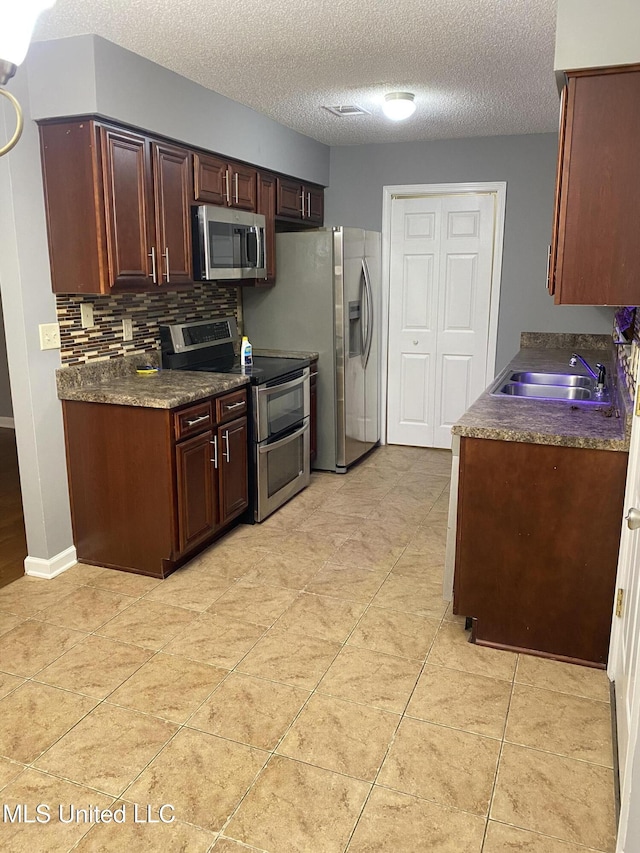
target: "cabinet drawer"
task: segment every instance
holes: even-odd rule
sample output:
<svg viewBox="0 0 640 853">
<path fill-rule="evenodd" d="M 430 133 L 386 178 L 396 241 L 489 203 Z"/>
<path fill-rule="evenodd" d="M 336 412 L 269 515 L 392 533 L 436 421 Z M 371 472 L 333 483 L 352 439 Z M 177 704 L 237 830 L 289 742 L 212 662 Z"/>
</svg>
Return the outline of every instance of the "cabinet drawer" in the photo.
<svg viewBox="0 0 640 853">
<path fill-rule="evenodd" d="M 223 423 L 227 421 L 244 415 L 247 411 L 247 401 L 246 390 L 243 389 L 238 391 L 216 398 L 215 402 L 216 410 L 216 423 Z"/>
<path fill-rule="evenodd" d="M 211 402 L 207 400 L 184 409 L 174 414 L 174 424 L 176 440 L 210 429 L 213 423 L 212 417 Z"/>
</svg>

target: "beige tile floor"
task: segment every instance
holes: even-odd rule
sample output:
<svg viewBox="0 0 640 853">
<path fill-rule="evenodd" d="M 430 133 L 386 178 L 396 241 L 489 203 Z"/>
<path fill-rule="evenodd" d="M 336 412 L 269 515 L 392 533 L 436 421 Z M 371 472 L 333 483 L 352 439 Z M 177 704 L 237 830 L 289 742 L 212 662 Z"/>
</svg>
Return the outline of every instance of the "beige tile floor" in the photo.
<svg viewBox="0 0 640 853">
<path fill-rule="evenodd" d="M 263 525 L 238 529 L 164 582 L 81 565 L 50 581 L 22 578 L 0 592 L 0 801 L 10 806 L 46 804 L 52 809 L 49 824 L 0 822 L 0 848 L 4 851 L 169 851 L 355 853 L 572 853 L 614 850 L 615 838 L 609 694 L 604 672 L 473 646 L 441 596 L 450 456 L 446 451 L 383 447 L 346 476 L 314 475 L 311 486 Z M 60 822 L 58 805 L 79 807 L 121 808 L 125 823 Z M 174 823 L 139 822 L 149 813 L 156 820 L 163 803 L 174 806 Z"/>
</svg>

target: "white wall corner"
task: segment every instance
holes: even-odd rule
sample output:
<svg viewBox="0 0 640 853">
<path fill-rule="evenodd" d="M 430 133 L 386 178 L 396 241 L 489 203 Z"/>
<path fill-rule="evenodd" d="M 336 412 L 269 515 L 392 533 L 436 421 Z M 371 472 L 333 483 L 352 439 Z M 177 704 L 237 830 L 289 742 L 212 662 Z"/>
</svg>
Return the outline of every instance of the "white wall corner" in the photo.
<svg viewBox="0 0 640 853">
<path fill-rule="evenodd" d="M 0 417 L 0 428 L 15 429 L 14 418 L 12 417 Z"/>
<path fill-rule="evenodd" d="M 70 568 L 77 563 L 76 547 L 72 546 L 49 559 L 45 559 L 27 556 L 24 562 L 25 568 L 25 573 L 30 576 L 50 579 L 55 577 Z"/>
</svg>

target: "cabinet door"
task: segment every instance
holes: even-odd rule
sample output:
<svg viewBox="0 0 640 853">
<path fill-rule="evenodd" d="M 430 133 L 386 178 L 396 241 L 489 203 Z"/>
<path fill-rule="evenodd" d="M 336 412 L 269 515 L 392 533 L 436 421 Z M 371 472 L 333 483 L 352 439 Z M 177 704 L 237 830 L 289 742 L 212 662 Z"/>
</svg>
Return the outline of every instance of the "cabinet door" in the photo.
<svg viewBox="0 0 640 853">
<path fill-rule="evenodd" d="M 555 290 L 559 232 L 560 195 L 562 182 L 562 169 L 566 127 L 567 109 L 567 88 L 565 85 L 561 93 L 559 128 L 559 150 L 557 164 L 554 217 L 552 227 L 552 236 L 549 251 L 547 278 L 547 287 L 550 294 L 554 296 Z"/>
<path fill-rule="evenodd" d="M 213 459 L 213 432 L 207 431 L 193 438 L 185 440 L 177 444 L 175 449 L 176 457 L 179 546 L 182 553 L 214 532 L 218 525 L 218 499 Z"/>
<path fill-rule="evenodd" d="M 152 157 L 154 180 L 154 192 L 156 216 L 156 235 L 157 271 L 158 284 L 183 284 L 193 281 L 190 218 L 190 156 L 188 150 L 160 143 L 152 142 Z"/>
<path fill-rule="evenodd" d="M 635 305 L 640 303 L 640 288 L 637 271 L 640 267 L 640 243 L 637 232 L 637 189 L 640 184 L 640 110 L 640 71 L 617 69 L 597 69 L 569 74 L 566 127 L 562 160 L 555 301 L 562 304 Z"/>
<path fill-rule="evenodd" d="M 265 216 L 266 227 L 265 234 L 267 265 L 267 277 L 264 283 L 272 283 L 275 279 L 275 222 L 276 200 L 276 177 L 267 173 L 259 172 L 257 180 L 257 212 Z"/>
<path fill-rule="evenodd" d="M 300 219 L 302 218 L 302 188 L 300 184 L 277 177 L 277 186 L 276 215 Z"/>
<path fill-rule="evenodd" d="M 101 126 L 100 131 L 103 178 L 107 249 L 110 285 L 118 289 L 147 287 L 152 283 L 153 273 L 151 255 L 153 227 L 151 180 L 147 138 L 140 135 Z"/>
<path fill-rule="evenodd" d="M 324 190 L 321 188 L 308 186 L 304 188 L 305 196 L 305 219 L 318 224 L 323 224 L 324 208 Z"/>
<path fill-rule="evenodd" d="M 312 463 L 317 455 L 317 395 L 318 391 L 317 386 L 317 362 L 311 364 L 310 385 L 310 458 Z"/>
<path fill-rule="evenodd" d="M 245 417 L 226 425 L 218 428 L 218 455 L 220 475 L 220 523 L 224 524 L 244 510 L 248 505 L 248 469 L 247 465 L 248 441 L 247 421 Z"/>
<path fill-rule="evenodd" d="M 228 205 L 229 197 L 229 188 L 228 184 L 229 178 L 226 161 L 209 155 L 193 153 L 194 181 L 194 198 L 198 201 L 220 205 Z"/>
<path fill-rule="evenodd" d="M 229 175 L 231 199 L 231 206 L 247 210 L 252 212 L 256 210 L 256 188 L 257 174 L 256 170 L 246 166 L 230 164 L 229 169 Z"/>
</svg>

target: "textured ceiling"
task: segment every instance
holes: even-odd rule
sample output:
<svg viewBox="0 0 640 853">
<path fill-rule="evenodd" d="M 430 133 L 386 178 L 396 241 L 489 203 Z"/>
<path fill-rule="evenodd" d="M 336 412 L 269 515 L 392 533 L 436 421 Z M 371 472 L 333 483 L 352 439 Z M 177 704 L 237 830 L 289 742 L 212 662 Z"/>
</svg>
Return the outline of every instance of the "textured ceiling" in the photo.
<svg viewBox="0 0 640 853">
<path fill-rule="evenodd" d="M 57 0 L 56 6 L 41 19 L 34 37 L 39 40 L 91 33 L 100 35 L 322 142 L 334 145 L 555 131 L 557 127 L 558 99 L 553 70 L 556 0 L 334 0 L 330 3 L 319 0 Z M 399 90 L 415 92 L 417 111 L 411 119 L 397 124 L 384 119 L 380 106 L 384 93 Z M 322 105 L 355 104 L 369 110 L 372 115 L 339 118 L 322 109 Z"/>
</svg>

